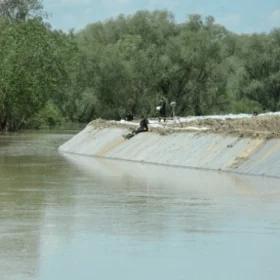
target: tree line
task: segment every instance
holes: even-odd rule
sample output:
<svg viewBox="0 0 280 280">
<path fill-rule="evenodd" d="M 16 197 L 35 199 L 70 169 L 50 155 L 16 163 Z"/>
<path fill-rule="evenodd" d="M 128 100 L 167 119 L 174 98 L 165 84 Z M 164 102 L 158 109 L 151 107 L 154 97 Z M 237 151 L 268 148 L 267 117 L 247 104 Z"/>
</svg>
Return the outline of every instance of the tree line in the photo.
<svg viewBox="0 0 280 280">
<path fill-rule="evenodd" d="M 177 104 L 176 111 L 177 115 L 198 115 L 227 113 L 275 111 L 280 110 L 280 28 L 276 28 L 269 33 L 257 34 L 236 34 L 217 24 L 212 16 L 204 18 L 198 15 L 192 15 L 183 23 L 176 23 L 172 14 L 166 11 L 140 11 L 130 16 L 121 15 L 116 18 L 91 24 L 78 32 L 64 32 L 53 29 L 47 22 L 41 1 L 35 0 L 1 0 L 0 5 L 0 131 L 39 127 L 43 125 L 55 125 L 66 121 L 75 122 L 88 122 L 95 118 L 120 119 L 128 112 L 137 115 L 155 116 L 157 103 L 163 97 L 170 102 L 174 100 Z"/>
</svg>

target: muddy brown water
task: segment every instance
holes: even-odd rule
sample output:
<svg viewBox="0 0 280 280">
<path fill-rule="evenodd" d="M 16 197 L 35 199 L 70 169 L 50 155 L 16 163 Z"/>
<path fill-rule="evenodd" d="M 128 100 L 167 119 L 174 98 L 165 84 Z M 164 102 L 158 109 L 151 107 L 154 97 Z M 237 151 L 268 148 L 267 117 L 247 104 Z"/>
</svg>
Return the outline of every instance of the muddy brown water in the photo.
<svg viewBox="0 0 280 280">
<path fill-rule="evenodd" d="M 232 279 L 247 280 L 280 279 L 280 187 L 279 180 L 259 177 L 247 177 L 228 174 L 165 167 L 120 161 L 103 160 L 73 155 L 62 155 L 57 152 L 57 147 L 71 137 L 71 133 L 39 132 L 27 132 L 0 136 L 0 280 L 70 280 L 74 279 L 91 280 L 137 280 Z"/>
</svg>

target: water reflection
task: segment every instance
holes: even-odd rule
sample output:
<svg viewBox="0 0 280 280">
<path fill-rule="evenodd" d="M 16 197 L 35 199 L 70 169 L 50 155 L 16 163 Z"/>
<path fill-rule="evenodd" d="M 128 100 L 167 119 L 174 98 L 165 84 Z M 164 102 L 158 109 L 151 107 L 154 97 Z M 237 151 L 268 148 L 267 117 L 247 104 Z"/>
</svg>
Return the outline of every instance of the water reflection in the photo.
<svg viewBox="0 0 280 280">
<path fill-rule="evenodd" d="M 67 139 L 69 135 L 52 135 L 36 133 L 0 139 L 0 271 L 4 273 L 0 280 L 20 279 L 24 280 L 79 279 L 176 279 L 279 279 L 278 261 L 280 254 L 279 234 L 280 230 L 279 209 L 280 190 L 278 180 L 211 172 L 205 172 L 120 161 L 103 160 L 72 155 L 57 155 L 56 148 L 59 144 Z"/>
<path fill-rule="evenodd" d="M 177 226 L 184 225 L 186 230 L 195 231 L 200 229 L 205 232 L 210 231 L 221 230 L 220 225 L 216 223 L 224 218 L 228 219 L 233 210 L 235 210 L 236 215 L 240 215 L 244 211 L 250 211 L 250 205 L 256 211 L 260 210 L 257 208 L 260 204 L 263 210 L 274 206 L 280 199 L 279 181 L 275 179 L 268 179 L 256 177 L 241 177 L 233 174 L 229 174 L 210 172 L 202 172 L 195 170 L 182 169 L 121 161 L 103 160 L 84 157 L 73 155 L 65 155 L 68 161 L 74 165 L 89 178 L 93 177 L 98 186 L 106 187 L 106 191 L 110 193 L 108 203 L 120 205 L 129 209 L 134 207 L 138 210 L 141 209 L 144 213 L 147 208 L 149 215 L 156 213 L 159 217 L 158 222 L 161 217 L 172 216 L 173 221 L 185 219 L 185 223 L 178 223 Z M 235 204 L 238 205 L 238 209 L 231 209 Z M 138 214 L 133 220 L 139 218 Z M 169 227 L 169 223 L 163 223 Z M 140 230 L 136 228 L 136 233 Z M 128 227 L 130 231 L 133 228 Z M 215 227 L 219 229 L 211 229 Z"/>
</svg>

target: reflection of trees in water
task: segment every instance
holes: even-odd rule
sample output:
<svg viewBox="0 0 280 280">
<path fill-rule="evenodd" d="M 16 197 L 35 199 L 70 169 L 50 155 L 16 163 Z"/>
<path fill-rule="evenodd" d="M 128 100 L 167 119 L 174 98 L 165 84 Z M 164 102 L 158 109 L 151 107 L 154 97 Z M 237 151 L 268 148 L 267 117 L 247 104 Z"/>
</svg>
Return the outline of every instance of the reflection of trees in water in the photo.
<svg viewBox="0 0 280 280">
<path fill-rule="evenodd" d="M 0 265 L 0 272 L 5 272 L 2 279 L 37 279 L 40 265 L 40 259 L 43 252 L 41 247 L 44 236 L 46 211 L 48 207 L 56 207 L 60 205 L 67 207 L 68 201 L 63 196 L 63 192 L 59 191 L 60 186 L 64 186 L 63 181 L 67 183 L 64 172 L 66 170 L 70 171 L 63 161 L 54 156 L 47 155 L 43 156 L 34 155 L 28 147 L 24 147 L 25 142 L 21 143 L 16 140 L 14 135 L 9 142 L 9 145 L 1 146 L 4 151 L 5 156 L 1 156 L 0 163 Z M 25 149 L 19 153 L 14 153 L 12 147 L 19 143 L 18 150 Z M 10 146 L 8 150 L 6 146 Z"/>
<path fill-rule="evenodd" d="M 38 271 L 40 255 L 40 236 L 41 222 L 44 216 L 45 195 L 44 184 L 40 179 L 37 173 L 38 170 L 32 166 L 30 160 L 28 165 L 24 165 L 25 159 L 16 157 L 14 158 L 6 158 L 5 162 L 0 163 L 0 217 L 0 271 L 5 272 L 4 279 L 36 279 Z"/>
</svg>

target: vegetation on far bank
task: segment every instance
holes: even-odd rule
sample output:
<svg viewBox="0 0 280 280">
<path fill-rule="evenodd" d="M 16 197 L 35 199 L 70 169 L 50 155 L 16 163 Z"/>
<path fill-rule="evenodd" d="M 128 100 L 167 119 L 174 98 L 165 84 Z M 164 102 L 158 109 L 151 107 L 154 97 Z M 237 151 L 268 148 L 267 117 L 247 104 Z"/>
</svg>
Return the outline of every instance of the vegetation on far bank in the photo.
<svg viewBox="0 0 280 280">
<path fill-rule="evenodd" d="M 88 122 L 94 118 L 118 119 L 128 112 L 138 115 L 145 114 L 152 116 L 156 115 L 156 107 L 162 95 L 168 101 L 177 101 L 177 115 L 197 115 L 227 113 L 275 111 L 280 110 L 280 27 L 267 34 L 238 35 L 226 30 L 223 26 L 216 24 L 213 17 L 202 18 L 198 15 L 191 15 L 183 24 L 176 23 L 172 15 L 166 11 L 140 11 L 130 17 L 121 15 L 117 18 L 91 24 L 78 32 L 65 32 L 53 30 L 47 22 L 42 4 L 39 0 L 1 0 L 0 5 L 0 131 L 39 127 L 45 125 L 53 126 L 65 121 L 80 122 Z"/>
</svg>

